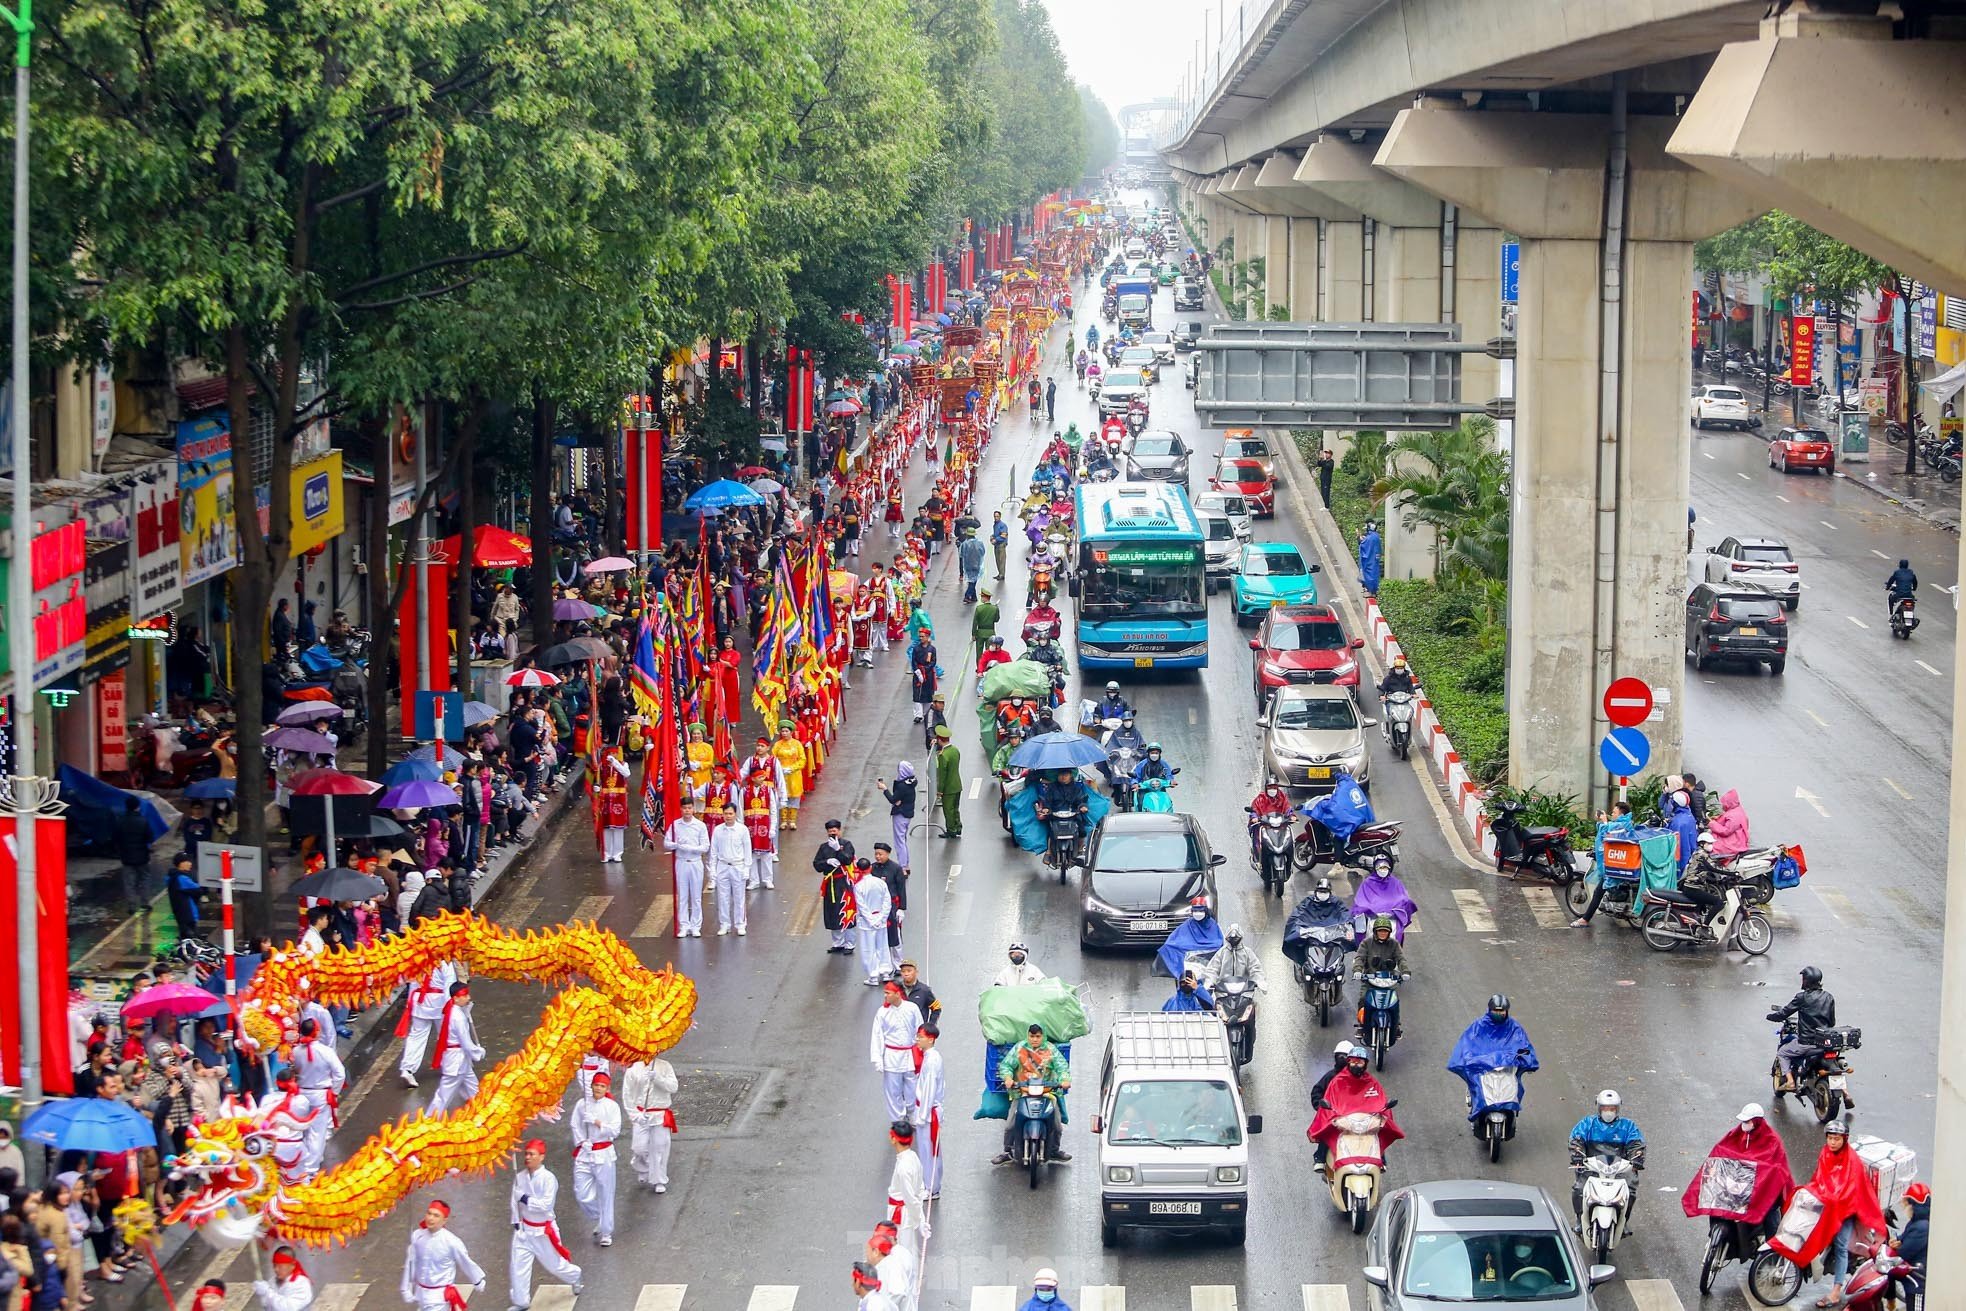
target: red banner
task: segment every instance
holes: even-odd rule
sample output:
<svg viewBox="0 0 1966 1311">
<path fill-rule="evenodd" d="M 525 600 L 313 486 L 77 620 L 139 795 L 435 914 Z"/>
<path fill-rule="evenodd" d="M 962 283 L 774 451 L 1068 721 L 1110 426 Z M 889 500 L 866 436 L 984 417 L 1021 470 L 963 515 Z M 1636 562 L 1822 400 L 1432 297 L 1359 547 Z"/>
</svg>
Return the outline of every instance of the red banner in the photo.
<svg viewBox="0 0 1966 1311">
<path fill-rule="evenodd" d="M 40 1054 L 44 1091 L 72 1096 L 74 1089 L 68 1037 L 68 934 L 66 884 L 66 821 L 59 818 L 39 817 L 35 826 Z M 10 815 L 0 816 L 0 951 L 9 962 L 18 962 L 19 952 L 15 819 Z M 21 1081 L 21 989 L 18 968 L 0 970 L 0 1077 L 13 1087 Z"/>
<path fill-rule="evenodd" d="M 659 547 L 661 508 L 662 434 L 656 426 L 653 398 L 644 394 L 628 397 L 629 419 L 623 430 L 625 486 L 625 541 L 630 550 L 656 551 Z M 644 494 L 650 511 L 651 525 L 647 542 L 642 541 L 640 512 Z"/>
<path fill-rule="evenodd" d="M 1789 376 L 1790 385 L 1801 387 L 1809 385 L 1814 379 L 1816 336 L 1816 321 L 1813 315 L 1800 315 L 1793 318 L 1790 339 L 1791 354 Z"/>
<path fill-rule="evenodd" d="M 419 688 L 419 656 L 416 625 L 416 601 L 418 590 L 418 571 L 407 559 L 402 566 L 406 576 L 399 609 L 399 652 L 402 725 L 405 737 L 413 737 L 416 723 L 415 695 Z M 452 570 L 448 564 L 432 562 L 428 567 L 432 590 L 427 618 L 432 668 L 428 690 L 444 691 L 451 688 L 452 668 L 448 597 Z M 547 559 L 542 553 L 538 563 L 543 567 Z"/>
</svg>

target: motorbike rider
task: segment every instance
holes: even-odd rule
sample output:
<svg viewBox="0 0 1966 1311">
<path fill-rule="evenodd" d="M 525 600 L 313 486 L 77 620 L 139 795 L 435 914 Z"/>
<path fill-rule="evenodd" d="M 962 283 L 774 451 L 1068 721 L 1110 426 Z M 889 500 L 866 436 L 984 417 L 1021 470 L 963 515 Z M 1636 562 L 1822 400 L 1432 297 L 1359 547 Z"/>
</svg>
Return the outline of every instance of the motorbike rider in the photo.
<svg viewBox="0 0 1966 1311">
<path fill-rule="evenodd" d="M 348 647 L 353 636 L 353 629 L 345 609 L 335 609 L 322 634 L 322 641 L 333 651 L 339 651 Z"/>
<path fill-rule="evenodd" d="M 1026 946 L 1020 941 L 1012 941 L 1007 948 L 1008 964 L 1000 970 L 991 983 L 991 987 L 1022 986 L 1037 983 L 1046 977 L 1037 966 L 1029 961 Z"/>
<path fill-rule="evenodd" d="M 1036 716 L 1035 710 L 1022 695 L 1012 695 L 1007 703 L 999 707 L 997 718 L 997 730 L 1000 737 L 1005 735 L 1013 729 L 1023 729 L 1027 733 Z"/>
<path fill-rule="evenodd" d="M 1120 685 L 1115 681 L 1108 681 L 1105 686 L 1103 699 L 1095 706 L 1095 718 L 1101 720 L 1111 718 L 1128 718 L 1134 713 L 1132 708 L 1122 695 Z"/>
<path fill-rule="evenodd" d="M 1116 766 L 1123 752 L 1131 752 L 1135 761 L 1143 757 L 1146 749 L 1146 743 L 1135 722 L 1134 713 L 1129 709 L 1120 716 L 1120 726 L 1108 735 L 1104 744 L 1107 752 L 1107 760 L 1098 767 L 1110 785 L 1120 781 L 1115 776 Z M 1132 778 L 1132 767 L 1128 767 L 1123 777 Z"/>
<path fill-rule="evenodd" d="M 1917 575 L 1909 566 L 1908 559 L 1901 558 L 1896 569 L 1888 577 L 1885 584 L 1887 595 L 1887 615 L 1895 613 L 1898 601 L 1914 594 L 1918 585 Z"/>
<path fill-rule="evenodd" d="M 1513 1065 L 1520 1077 L 1539 1069 L 1539 1061 L 1524 1027 L 1510 1016 L 1511 1004 L 1507 995 L 1498 993 L 1491 996 L 1486 1010 L 1463 1033 L 1457 1042 L 1448 1067 L 1451 1072 L 1461 1075 L 1468 1086 L 1468 1118 L 1472 1131 L 1479 1135 L 1481 1107 L 1477 1105 L 1475 1094 L 1483 1071 Z"/>
<path fill-rule="evenodd" d="M 1313 1099 L 1317 1115 L 1306 1134 L 1314 1145 L 1314 1168 L 1322 1175 L 1326 1173 L 1328 1151 L 1325 1139 L 1330 1137 L 1331 1122 L 1338 1116 L 1366 1109 L 1361 1102 L 1375 1102 L 1386 1119 L 1389 1132 L 1382 1131 L 1381 1142 L 1385 1146 L 1403 1136 L 1389 1116 L 1393 1106 L 1382 1086 L 1370 1072 L 1371 1055 L 1367 1049 L 1357 1044 L 1343 1044 L 1343 1065 L 1321 1082 Z"/>
<path fill-rule="evenodd" d="M 1176 991 L 1163 1005 L 1162 1012 L 1211 1011 L 1215 1004 L 1210 990 L 1202 987 L 1193 970 L 1185 970 L 1177 982 Z"/>
<path fill-rule="evenodd" d="M 1052 606 L 1048 594 L 1038 600 L 1037 604 L 1028 609 L 1021 633 L 1022 640 L 1028 644 L 1041 637 L 1055 637 L 1060 631 L 1060 617 L 1058 611 Z"/>
<path fill-rule="evenodd" d="M 1394 921 L 1390 915 L 1374 916 L 1367 939 L 1359 945 L 1354 961 L 1354 977 L 1361 979 L 1372 974 L 1385 974 L 1400 978 L 1407 978 L 1402 945 L 1394 935 Z M 1392 1012 L 1392 1039 L 1396 1042 L 1401 1035 L 1399 1002 L 1395 996 Z"/>
<path fill-rule="evenodd" d="M 1205 964 L 1200 981 L 1203 987 L 1212 991 L 1220 980 L 1226 978 L 1244 978 L 1249 980 L 1258 991 L 1265 991 L 1260 955 L 1246 945 L 1244 932 L 1239 924 L 1230 924 L 1224 936 L 1224 944 Z"/>
<path fill-rule="evenodd" d="M 1636 1170 L 1643 1171 L 1646 1146 L 1642 1133 L 1634 1121 L 1623 1115 L 1621 1095 L 1615 1089 L 1605 1089 L 1597 1094 L 1595 1113 L 1580 1120 L 1571 1132 L 1569 1139 L 1570 1165 L 1573 1171 L 1572 1202 L 1576 1221 L 1574 1232 L 1582 1234 L 1583 1178 L 1587 1159 L 1605 1148 L 1616 1148 L 1615 1154 L 1630 1162 Z M 1633 1186 L 1625 1213 L 1629 1217 L 1635 1205 L 1637 1189 Z"/>
<path fill-rule="evenodd" d="M 1136 767 L 1134 773 L 1135 786 L 1143 786 L 1156 779 L 1171 786 L 1174 775 L 1174 768 L 1164 760 L 1162 745 L 1156 741 L 1147 743 L 1145 756 Z"/>
<path fill-rule="evenodd" d="M 1013 1103 L 1006 1118 L 1002 1152 L 992 1160 L 994 1165 L 1012 1162 L 1021 1133 L 1014 1104 L 1019 1091 L 1026 1083 L 1041 1082 L 1055 1097 L 1062 1097 L 1070 1088 L 1070 1071 L 1058 1050 L 1046 1040 L 1041 1025 L 1033 1023 L 1028 1027 L 1026 1040 L 1007 1052 L 998 1067 L 999 1079 Z M 1053 1162 L 1068 1162 L 1073 1158 L 1060 1149 L 1062 1115 L 1055 1108 L 1046 1130 L 1046 1156 Z"/>
<path fill-rule="evenodd" d="M 1785 1006 L 1769 1012 L 1766 1017 L 1770 1022 L 1793 1023 L 1794 1035 L 1780 1045 L 1778 1053 L 1784 1060 L 1788 1076 L 1783 1091 L 1795 1091 L 1804 1062 L 1820 1047 L 1822 1036 L 1837 1026 L 1834 995 L 1822 986 L 1823 974 L 1817 966 L 1809 965 L 1799 971 L 1802 987 Z"/>
<path fill-rule="evenodd" d="M 1040 819 L 1046 819 L 1056 810 L 1084 809 L 1089 797 L 1089 790 L 1075 769 L 1065 768 L 1056 771 L 1052 776 L 1040 782 L 1034 810 Z"/>
<path fill-rule="evenodd" d="M 1280 781 L 1272 779 L 1245 809 L 1251 817 L 1247 826 L 1251 848 L 1251 861 L 1259 861 L 1258 831 L 1264 819 L 1273 814 L 1289 815 L 1294 810 L 1290 798 Z"/>
<path fill-rule="evenodd" d="M 1397 692 L 1413 694 L 1418 691 L 1418 683 L 1411 671 L 1404 653 L 1394 656 L 1387 673 L 1379 682 L 1377 689 L 1382 706 L 1390 694 Z M 1391 722 L 1389 717 L 1382 714 L 1381 725 L 1382 737 L 1391 741 Z"/>
<path fill-rule="evenodd" d="M 1904 1195 L 1908 1217 L 1899 1234 L 1897 1245 L 1898 1253 L 1902 1259 L 1919 1269 L 1921 1276 L 1927 1262 L 1929 1235 L 1929 1216 L 1931 1204 L 1931 1191 L 1928 1185 L 1918 1182 L 1910 1185 Z"/>
</svg>

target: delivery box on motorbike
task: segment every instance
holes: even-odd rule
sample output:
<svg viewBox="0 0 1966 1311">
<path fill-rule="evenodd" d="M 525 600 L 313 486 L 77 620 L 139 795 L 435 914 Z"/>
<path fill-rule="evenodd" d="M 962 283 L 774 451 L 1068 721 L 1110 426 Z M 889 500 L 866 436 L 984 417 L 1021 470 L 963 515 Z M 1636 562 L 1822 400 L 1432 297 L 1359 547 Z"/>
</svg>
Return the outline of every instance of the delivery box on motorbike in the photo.
<svg viewBox="0 0 1966 1311">
<path fill-rule="evenodd" d="M 1917 1158 L 1915 1150 L 1903 1144 L 1889 1142 L 1873 1135 L 1858 1134 L 1851 1138 L 1850 1145 L 1863 1162 L 1867 1174 L 1875 1186 L 1880 1208 L 1888 1211 L 1902 1199 L 1906 1189 L 1917 1179 Z"/>
</svg>

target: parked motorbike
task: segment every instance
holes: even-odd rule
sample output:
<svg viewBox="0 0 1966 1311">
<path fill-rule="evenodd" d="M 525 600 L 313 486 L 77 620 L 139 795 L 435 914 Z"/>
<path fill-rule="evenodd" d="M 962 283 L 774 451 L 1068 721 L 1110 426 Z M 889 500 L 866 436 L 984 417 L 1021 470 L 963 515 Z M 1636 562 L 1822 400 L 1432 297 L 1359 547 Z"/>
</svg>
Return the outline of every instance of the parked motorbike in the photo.
<svg viewBox="0 0 1966 1311">
<path fill-rule="evenodd" d="M 216 726 L 198 723 L 177 725 L 150 716 L 138 725 L 131 745 L 129 770 L 133 784 L 142 788 L 161 787 L 180 789 L 193 782 L 218 777 L 222 772 L 219 750 L 231 751 L 231 736 Z"/>
<path fill-rule="evenodd" d="M 1014 1111 L 1018 1124 L 1018 1138 L 1020 1143 L 1019 1164 L 1029 1169 L 1029 1188 L 1037 1188 L 1041 1174 L 1041 1167 L 1049 1161 L 1046 1145 L 1057 1110 L 1052 1088 L 1041 1082 L 1031 1082 L 1020 1086 L 1014 1101 Z"/>
<path fill-rule="evenodd" d="M 1331 1199 L 1335 1207 L 1347 1216 L 1354 1234 L 1364 1233 L 1379 1200 L 1381 1180 L 1385 1162 L 1381 1136 L 1386 1116 L 1362 1111 L 1342 1116 L 1335 1122 L 1338 1133 L 1331 1147 L 1325 1167 Z M 1388 1112 L 1398 1104 L 1395 1099 L 1387 1103 Z"/>
<path fill-rule="evenodd" d="M 1381 698 L 1385 708 L 1385 734 L 1395 754 L 1402 760 L 1408 758 L 1412 737 L 1412 727 L 1416 711 L 1415 697 L 1411 693 L 1395 691 Z"/>
<path fill-rule="evenodd" d="M 1298 835 L 1292 849 L 1293 867 L 1300 872 L 1309 872 L 1321 864 L 1342 864 L 1363 866 L 1383 853 L 1396 863 L 1399 855 L 1398 841 L 1402 820 L 1380 821 L 1362 826 L 1353 832 L 1348 842 L 1341 846 L 1327 828 L 1316 820 L 1307 818 L 1304 828 Z"/>
<path fill-rule="evenodd" d="M 1320 1026 L 1328 1025 L 1333 1008 L 1342 1005 L 1345 955 L 1352 945 L 1353 936 L 1348 922 L 1312 927 L 1305 935 L 1306 948 L 1302 964 L 1295 965 L 1295 975 L 1303 990 L 1306 1003 L 1316 1009 Z"/>
<path fill-rule="evenodd" d="M 1084 811 L 1080 808 L 1053 809 L 1046 817 L 1047 839 L 1046 864 L 1057 869 L 1060 883 L 1065 883 L 1070 867 L 1084 863 Z"/>
<path fill-rule="evenodd" d="M 1728 887 L 1718 921 L 1713 920 L 1711 911 L 1678 891 L 1648 890 L 1642 895 L 1646 908 L 1639 926 L 1647 945 L 1659 952 L 1673 952 L 1682 942 L 1697 945 L 1721 945 L 1723 950 L 1738 949 L 1751 956 L 1764 955 L 1773 944 L 1773 925 L 1762 911 L 1744 908 L 1740 888 Z"/>
<path fill-rule="evenodd" d="M 1610 1254 L 1622 1237 L 1628 1234 L 1636 1171 L 1632 1162 L 1614 1153 L 1600 1151 L 1588 1157 L 1580 1170 L 1583 1175 L 1584 1239 L 1598 1265 L 1608 1264 Z"/>
<path fill-rule="evenodd" d="M 1365 977 L 1357 1014 L 1357 1020 L 1361 1041 L 1374 1052 L 1375 1068 L 1383 1071 L 1386 1054 L 1397 1041 L 1394 1019 L 1398 1003 L 1398 983 L 1411 975 L 1395 976 L 1386 972 L 1375 972 Z"/>
<path fill-rule="evenodd" d="M 1292 839 L 1290 819 L 1287 813 L 1277 812 L 1265 815 L 1256 827 L 1255 844 L 1252 861 L 1258 868 L 1266 893 L 1282 897 L 1292 873 Z M 1246 808 L 1246 813 L 1254 815 L 1253 808 Z"/>
<path fill-rule="evenodd" d="M 1489 823 L 1497 845 L 1495 860 L 1498 873 L 1520 872 L 1559 884 L 1568 884 L 1575 876 L 1568 839 L 1568 827 L 1525 825 L 1520 818 L 1526 807 L 1520 800 L 1506 799 L 1498 803 Z"/>
<path fill-rule="evenodd" d="M 1810 1107 L 1820 1124 L 1843 1117 L 1855 1104 L 1848 1094 L 1848 1076 L 1854 1067 L 1848 1062 L 1846 1053 L 1861 1048 L 1861 1029 L 1853 1026 L 1841 1026 L 1818 1036 L 1812 1044 L 1813 1050 L 1804 1060 L 1797 1078 L 1791 1082 L 1786 1067 L 1789 1063 L 1777 1052 L 1771 1065 L 1772 1098 L 1778 1107 L 1786 1094 Z M 1778 1047 L 1792 1040 L 1795 1032 L 1792 1021 L 1783 1023 L 1778 1035 Z"/>
<path fill-rule="evenodd" d="M 1908 640 L 1911 634 L 1918 626 L 1915 597 L 1907 595 L 1897 599 L 1891 608 L 1890 627 L 1894 638 Z"/>
<path fill-rule="evenodd" d="M 1218 980 L 1213 991 L 1217 1011 L 1225 1023 L 1229 1039 L 1229 1050 L 1239 1076 L 1241 1069 L 1253 1059 L 1254 1023 L 1257 1008 L 1256 989 L 1252 980 L 1240 977 L 1225 977 Z"/>
</svg>

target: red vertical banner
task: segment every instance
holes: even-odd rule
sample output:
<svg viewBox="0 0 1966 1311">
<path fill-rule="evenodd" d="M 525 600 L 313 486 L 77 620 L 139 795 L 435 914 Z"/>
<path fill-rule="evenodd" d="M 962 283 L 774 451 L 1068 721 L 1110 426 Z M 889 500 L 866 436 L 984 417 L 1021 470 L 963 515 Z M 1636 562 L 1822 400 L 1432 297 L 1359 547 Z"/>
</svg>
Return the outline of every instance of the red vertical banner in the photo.
<svg viewBox="0 0 1966 1311">
<path fill-rule="evenodd" d="M 631 552 L 639 550 L 656 550 L 660 529 L 661 468 L 659 455 L 661 433 L 655 428 L 654 397 L 645 395 L 627 397 L 629 413 L 622 432 L 626 544 Z M 651 525 L 647 546 L 642 541 L 641 508 L 644 498 L 649 506 Z"/>
<path fill-rule="evenodd" d="M 68 940 L 66 820 L 40 815 L 35 825 L 38 1014 L 43 1087 L 47 1093 L 73 1095 L 74 1087 L 68 1035 Z M 10 962 L 19 960 L 16 822 L 11 815 L 0 816 L 0 950 Z M 18 968 L 0 971 L 0 1077 L 17 1088 L 22 1078 L 22 993 Z"/>
<path fill-rule="evenodd" d="M 969 241 L 966 234 L 965 242 L 960 253 L 959 277 L 961 289 L 965 291 L 973 290 L 975 283 L 975 248 Z"/>
<path fill-rule="evenodd" d="M 406 575 L 399 608 L 399 653 L 402 723 L 404 736 L 414 739 L 416 726 L 415 697 L 418 690 L 418 644 L 416 638 L 416 601 L 418 589 L 418 570 L 406 559 L 401 566 Z M 443 691 L 451 688 L 452 654 L 450 645 L 449 606 L 445 603 L 452 575 L 452 564 L 434 561 L 428 567 L 433 586 L 428 612 L 429 647 L 434 666 L 430 673 L 429 690 Z"/>
<path fill-rule="evenodd" d="M 1790 339 L 1791 350 L 1789 380 L 1793 387 L 1807 387 L 1814 379 L 1816 340 L 1816 318 L 1812 315 L 1798 315 L 1793 318 Z"/>
</svg>

